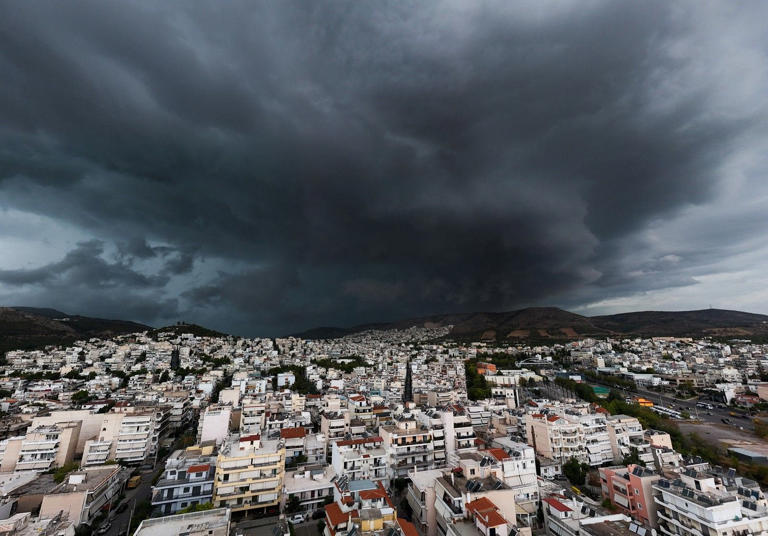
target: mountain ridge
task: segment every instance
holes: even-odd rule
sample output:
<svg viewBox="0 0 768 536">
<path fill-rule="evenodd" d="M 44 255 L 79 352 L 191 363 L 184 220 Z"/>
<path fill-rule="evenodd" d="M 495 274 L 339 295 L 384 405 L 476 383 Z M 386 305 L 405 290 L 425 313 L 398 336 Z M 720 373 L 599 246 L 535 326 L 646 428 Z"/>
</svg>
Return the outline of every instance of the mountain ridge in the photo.
<svg viewBox="0 0 768 536">
<path fill-rule="evenodd" d="M 77 315 L 71 315 L 55 309 L 18 306 L 14 307 L 0 307 L 0 355 L 9 350 L 20 349 L 35 349 L 50 345 L 60 345 L 74 342 L 75 340 L 96 337 L 101 338 L 149 330 L 149 326 L 137 322 L 115 319 L 107 319 Z"/>
<path fill-rule="evenodd" d="M 470 338 L 502 341 L 518 339 L 539 340 L 568 340 L 591 336 L 605 337 L 628 336 L 665 336 L 768 337 L 768 315 L 721 309 L 711 309 L 684 311 L 638 311 L 608 315 L 585 316 L 555 307 L 530 307 L 511 311 L 456 313 L 426 316 L 389 322 L 366 324 L 344 328 L 336 327 L 315 328 L 292 335 L 305 338 L 335 338 L 372 329 L 403 329 L 416 326 L 429 327 L 441 327 L 452 326 L 449 336 L 453 338 Z"/>
</svg>

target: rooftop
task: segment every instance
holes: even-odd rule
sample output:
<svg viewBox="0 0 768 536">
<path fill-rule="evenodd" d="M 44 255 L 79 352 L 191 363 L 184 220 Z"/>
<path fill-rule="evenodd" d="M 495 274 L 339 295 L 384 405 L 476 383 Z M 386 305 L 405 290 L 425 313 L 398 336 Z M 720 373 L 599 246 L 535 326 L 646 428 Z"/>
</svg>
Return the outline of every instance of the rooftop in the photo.
<svg viewBox="0 0 768 536">
<path fill-rule="evenodd" d="M 195 533 L 200 534 L 208 534 L 208 531 L 228 527 L 230 520 L 230 510 L 226 508 L 219 508 L 206 511 L 152 518 L 142 521 L 133 536 L 165 536 L 169 534 Z"/>
</svg>

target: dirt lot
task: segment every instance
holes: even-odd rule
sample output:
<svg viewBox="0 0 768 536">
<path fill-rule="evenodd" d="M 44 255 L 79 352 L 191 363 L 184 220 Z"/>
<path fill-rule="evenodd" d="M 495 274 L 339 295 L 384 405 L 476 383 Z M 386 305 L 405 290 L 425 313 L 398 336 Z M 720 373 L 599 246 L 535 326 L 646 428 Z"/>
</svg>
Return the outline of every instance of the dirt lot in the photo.
<svg viewBox="0 0 768 536">
<path fill-rule="evenodd" d="M 684 434 L 695 433 L 704 440 L 716 444 L 726 447 L 739 447 L 754 451 L 759 452 L 768 456 L 768 442 L 757 437 L 748 430 L 741 431 L 736 427 L 731 425 L 707 423 L 703 424 L 699 424 L 680 422 L 677 424 Z"/>
</svg>

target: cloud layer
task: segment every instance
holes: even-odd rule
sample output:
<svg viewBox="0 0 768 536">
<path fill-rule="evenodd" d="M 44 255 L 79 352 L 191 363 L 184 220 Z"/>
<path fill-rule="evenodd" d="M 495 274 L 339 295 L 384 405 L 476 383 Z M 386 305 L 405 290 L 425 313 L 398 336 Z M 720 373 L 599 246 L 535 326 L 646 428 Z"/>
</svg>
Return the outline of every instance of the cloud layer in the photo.
<svg viewBox="0 0 768 536">
<path fill-rule="evenodd" d="M 277 334 L 317 325 L 347 324 L 429 313 L 552 304 L 601 313 L 618 308 L 761 307 L 749 296 L 762 287 L 756 266 L 767 256 L 768 185 L 764 179 L 768 46 L 759 21 L 768 15 L 763 4 L 561 2 L 556 4 L 492 2 L 382 3 L 337 2 L 107 3 L 93 1 L 74 5 L 0 2 L 0 298 L 3 303 L 43 305 L 79 313 L 129 318 L 156 324 L 181 318 L 244 334 Z M 711 280 L 754 271 L 726 294 Z"/>
</svg>

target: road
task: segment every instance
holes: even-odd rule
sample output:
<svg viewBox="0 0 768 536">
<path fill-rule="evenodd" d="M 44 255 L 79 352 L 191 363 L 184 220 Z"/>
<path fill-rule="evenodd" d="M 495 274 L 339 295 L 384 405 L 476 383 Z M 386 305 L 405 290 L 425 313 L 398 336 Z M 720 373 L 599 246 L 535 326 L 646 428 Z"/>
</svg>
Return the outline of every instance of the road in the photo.
<svg viewBox="0 0 768 536">
<path fill-rule="evenodd" d="M 729 414 L 731 410 L 715 407 L 712 411 L 695 407 L 698 400 L 685 400 L 641 388 L 630 390 L 616 387 L 596 381 L 588 380 L 588 382 L 613 388 L 620 392 L 626 397 L 632 397 L 639 396 L 651 400 L 654 404 L 680 411 L 683 410 L 688 412 L 692 418 L 697 419 L 705 423 L 716 424 L 722 424 L 723 419 L 729 419 L 734 428 L 744 427 L 744 431 L 754 431 L 754 425 L 751 418 L 734 417 Z M 543 396 L 555 399 L 566 397 L 579 398 L 572 393 L 553 383 L 536 385 L 541 389 Z M 523 393 L 528 396 L 533 396 L 526 388 Z"/>
<path fill-rule="evenodd" d="M 723 422 L 723 419 L 729 419 L 734 427 L 742 427 L 746 430 L 754 430 L 754 425 L 751 418 L 734 417 L 730 415 L 731 410 L 727 408 L 721 408 L 715 407 L 712 411 L 695 407 L 699 399 L 685 400 L 676 398 L 666 394 L 662 394 L 639 387 L 635 390 L 624 389 L 615 387 L 599 382 L 589 380 L 588 383 L 595 383 L 616 389 L 623 394 L 630 397 L 639 396 L 650 400 L 655 404 L 664 406 L 679 411 L 683 410 L 688 412 L 692 417 L 706 423 L 719 424 Z"/>
<path fill-rule="evenodd" d="M 152 485 L 152 481 L 154 477 L 159 471 L 163 470 L 168 454 L 163 458 L 158 460 L 151 472 L 141 473 L 142 479 L 140 484 L 135 489 L 125 489 L 125 497 L 121 503 L 127 504 L 127 508 L 122 512 L 113 516 L 111 520 L 112 525 L 106 536 L 124 536 L 129 528 L 130 516 L 134 501 L 136 505 L 145 500 L 151 500 Z M 118 509 L 120 505 L 114 505 L 113 508 Z"/>
<path fill-rule="evenodd" d="M 318 520 L 310 520 L 303 523 L 293 525 L 295 536 L 318 536 L 319 532 L 317 527 L 318 523 Z"/>
</svg>

